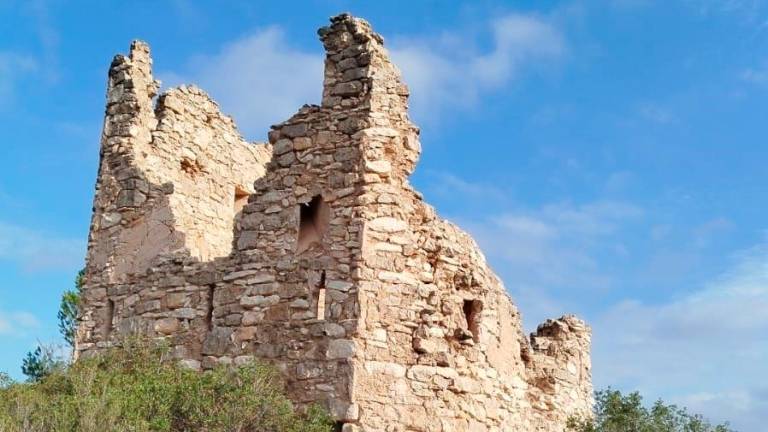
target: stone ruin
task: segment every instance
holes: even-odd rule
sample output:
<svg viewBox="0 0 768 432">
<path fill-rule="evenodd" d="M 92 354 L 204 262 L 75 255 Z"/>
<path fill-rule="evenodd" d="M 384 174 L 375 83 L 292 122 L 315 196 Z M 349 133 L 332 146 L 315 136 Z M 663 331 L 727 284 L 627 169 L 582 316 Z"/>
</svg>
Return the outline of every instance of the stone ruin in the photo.
<svg viewBox="0 0 768 432">
<path fill-rule="evenodd" d="M 180 363 L 202 371 L 218 364 L 242 364 L 256 358 L 274 364 L 285 377 L 288 394 L 299 407 L 318 402 L 333 414 L 339 431 L 433 432 L 470 431 L 562 431 L 569 416 L 589 414 L 592 402 L 590 328 L 572 315 L 546 321 L 529 337 L 524 336 L 520 314 L 472 238 L 440 217 L 407 182 L 420 154 L 419 131 L 407 114 L 408 90 L 378 36 L 366 21 L 342 13 L 318 32 L 326 51 L 322 105 L 304 105 L 292 118 L 271 128 L 268 143 L 248 143 L 207 94 L 193 86 L 180 86 L 159 95 L 147 44 L 134 41 L 128 56 L 117 55 L 110 66 L 99 168 L 88 247 L 83 306 L 76 342 L 76 356 L 86 356 L 119 342 L 124 335 L 139 333 L 166 340 Z"/>
</svg>

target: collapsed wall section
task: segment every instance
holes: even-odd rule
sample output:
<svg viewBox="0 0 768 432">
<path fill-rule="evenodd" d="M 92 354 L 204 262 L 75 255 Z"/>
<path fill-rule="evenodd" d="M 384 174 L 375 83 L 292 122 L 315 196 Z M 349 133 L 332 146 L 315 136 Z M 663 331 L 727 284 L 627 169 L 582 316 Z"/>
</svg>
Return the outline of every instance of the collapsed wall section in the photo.
<svg viewBox="0 0 768 432">
<path fill-rule="evenodd" d="M 140 42 L 133 42 L 130 56 L 117 56 L 110 67 L 107 112 L 102 139 L 101 158 L 88 255 L 88 267 L 102 275 L 106 272 L 113 281 L 128 273 L 142 273 L 158 255 L 182 251 L 203 261 L 228 255 L 232 248 L 234 219 L 240 207 L 236 201 L 253 192 L 253 182 L 264 173 L 264 164 L 270 159 L 270 152 L 266 145 L 252 145 L 243 140 L 231 119 L 221 114 L 216 104 L 202 91 L 192 86 L 172 89 L 160 96 L 155 108 L 153 100 L 159 85 L 152 77 L 148 46 Z"/>
<path fill-rule="evenodd" d="M 219 112 L 218 107 L 203 91 L 191 86 L 171 89 L 154 100 L 160 84 L 152 77 L 152 62 L 147 45 L 139 41 L 132 43 L 129 56 L 117 55 L 110 66 L 107 94 L 107 106 L 101 144 L 100 162 L 86 262 L 86 300 L 89 305 L 80 330 L 83 334 L 79 341 L 85 350 L 96 339 L 105 340 L 121 322 L 120 316 L 135 318 L 143 310 L 152 312 L 163 307 L 154 298 L 143 302 L 138 295 L 146 283 L 144 276 L 151 269 L 170 259 L 206 262 L 228 255 L 232 250 L 234 229 L 242 203 L 253 190 L 253 182 L 264 173 L 264 166 L 272 155 L 267 144 L 254 145 L 244 142 L 232 120 Z"/>
</svg>

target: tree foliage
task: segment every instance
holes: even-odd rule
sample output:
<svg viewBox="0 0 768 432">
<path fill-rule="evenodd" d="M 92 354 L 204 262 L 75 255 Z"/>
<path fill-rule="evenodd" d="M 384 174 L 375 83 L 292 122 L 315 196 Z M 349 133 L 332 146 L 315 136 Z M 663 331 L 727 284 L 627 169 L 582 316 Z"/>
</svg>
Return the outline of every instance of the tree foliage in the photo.
<svg viewBox="0 0 768 432">
<path fill-rule="evenodd" d="M 66 361 L 56 354 L 55 350 L 52 346 L 40 345 L 33 351 L 28 352 L 22 363 L 22 373 L 27 376 L 29 380 L 33 382 L 38 381 L 54 371 L 66 367 Z"/>
<path fill-rule="evenodd" d="M 241 367 L 221 366 L 213 370 L 201 373 L 182 367 L 168 357 L 168 349 L 147 342 L 125 341 L 122 346 L 99 356 L 81 359 L 68 367 L 54 370 L 37 381 L 28 383 L 13 383 L 5 376 L 0 376 L 0 430 L 6 432 L 113 432 L 121 431 L 144 432 L 206 431 L 273 432 L 331 432 L 331 423 L 324 413 L 314 408 L 303 414 L 298 412 L 283 394 L 278 375 L 272 368 L 255 362 Z"/>
<path fill-rule="evenodd" d="M 59 322 L 59 330 L 65 340 L 70 347 L 74 347 L 74 342 L 78 317 L 81 292 L 84 282 L 84 269 L 79 271 L 75 279 L 75 288 L 71 290 L 65 290 L 62 296 L 59 310 L 57 315 Z"/>
<path fill-rule="evenodd" d="M 577 432 L 734 432 L 727 424 L 713 425 L 706 421 L 702 416 L 688 413 L 686 409 L 671 405 L 664 404 L 661 400 L 656 401 L 650 408 L 644 407 L 642 397 L 636 392 L 624 395 L 620 391 L 609 389 L 596 392 L 595 396 L 594 417 L 590 419 L 570 419 L 568 431 Z"/>
<path fill-rule="evenodd" d="M 57 314 L 59 331 L 70 349 L 74 349 L 74 343 L 80 304 L 81 291 L 84 283 L 85 270 L 81 269 L 77 274 L 74 282 L 74 289 L 63 291 L 59 310 Z M 65 357 L 57 355 L 53 346 L 40 344 L 35 350 L 28 352 L 22 363 L 22 371 L 30 381 L 38 381 L 55 369 L 66 365 Z"/>
</svg>

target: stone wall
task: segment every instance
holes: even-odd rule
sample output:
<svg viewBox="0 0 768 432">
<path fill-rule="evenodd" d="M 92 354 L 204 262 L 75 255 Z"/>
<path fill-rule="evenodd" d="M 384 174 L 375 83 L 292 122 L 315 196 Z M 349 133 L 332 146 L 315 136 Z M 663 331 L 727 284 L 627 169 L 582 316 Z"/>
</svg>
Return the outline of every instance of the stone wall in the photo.
<svg viewBox="0 0 768 432">
<path fill-rule="evenodd" d="M 117 56 L 110 67 L 107 111 L 88 254 L 84 304 L 77 341 L 77 355 L 90 355 L 136 332 L 168 340 L 179 360 L 191 368 L 206 369 L 220 363 L 241 363 L 257 358 L 275 364 L 284 374 L 290 396 L 301 405 L 316 402 L 326 405 L 346 431 L 561 431 L 569 415 L 587 413 L 591 407 L 590 330 L 583 322 L 571 316 L 545 322 L 528 339 L 523 333 L 520 315 L 474 241 L 457 227 L 439 218 L 407 181 L 420 155 L 419 132 L 407 116 L 408 90 L 384 48 L 382 38 L 362 20 L 341 14 L 318 32 L 326 51 L 324 88 L 321 106 L 306 105 L 287 121 L 272 127 L 268 144 L 248 144 L 205 93 L 192 86 L 169 90 L 153 102 L 157 89 L 146 44 L 134 43 L 129 57 Z"/>
</svg>

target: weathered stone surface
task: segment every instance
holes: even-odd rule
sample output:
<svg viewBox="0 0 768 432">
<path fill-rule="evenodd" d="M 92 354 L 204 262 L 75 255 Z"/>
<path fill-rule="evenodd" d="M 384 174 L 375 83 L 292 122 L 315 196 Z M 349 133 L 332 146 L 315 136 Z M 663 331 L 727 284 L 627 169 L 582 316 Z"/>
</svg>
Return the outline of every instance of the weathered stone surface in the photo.
<svg viewBox="0 0 768 432">
<path fill-rule="evenodd" d="M 165 335 L 173 334 L 178 331 L 179 327 L 179 321 L 175 318 L 163 318 L 156 321 L 154 326 L 154 330 L 158 333 Z"/>
<path fill-rule="evenodd" d="M 356 351 L 355 345 L 354 341 L 350 340 L 342 339 L 332 340 L 329 344 L 326 356 L 331 359 L 347 359 L 353 357 Z"/>
<path fill-rule="evenodd" d="M 158 90 L 147 45 L 135 41 L 128 56 L 117 56 L 110 67 L 100 169 L 89 240 L 82 314 L 75 345 L 77 355 L 108 347 L 122 336 L 138 332 L 165 338 L 183 366 L 206 370 L 220 364 L 242 365 L 254 359 L 269 361 L 285 374 L 288 394 L 299 404 L 320 403 L 330 410 L 347 431 L 429 432 L 508 431 L 561 432 L 569 416 L 589 412 L 591 401 L 590 328 L 572 315 L 546 321 L 528 338 L 523 333 L 520 314 L 472 239 L 457 227 L 440 219 L 407 182 L 421 151 L 418 128 L 410 122 L 407 111 L 408 90 L 378 36 L 366 21 L 342 14 L 318 32 L 327 53 L 321 106 L 307 105 L 268 133 L 270 144 L 248 144 L 233 123 L 203 91 L 191 85 L 168 90 L 152 102 Z"/>
<path fill-rule="evenodd" d="M 405 221 L 390 217 L 381 217 L 372 220 L 368 225 L 371 230 L 376 231 L 387 233 L 392 233 L 405 231 L 408 227 L 408 225 Z"/>
</svg>

